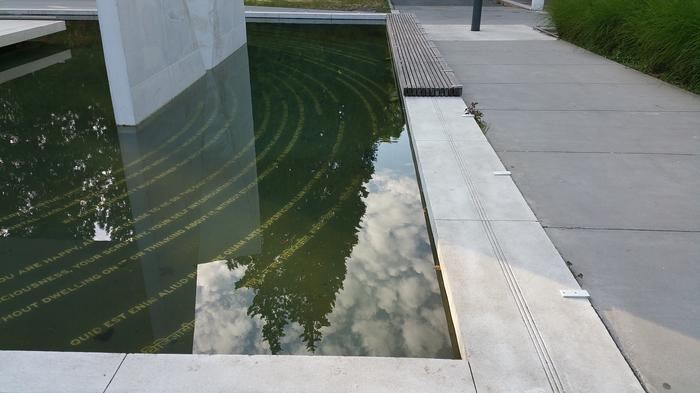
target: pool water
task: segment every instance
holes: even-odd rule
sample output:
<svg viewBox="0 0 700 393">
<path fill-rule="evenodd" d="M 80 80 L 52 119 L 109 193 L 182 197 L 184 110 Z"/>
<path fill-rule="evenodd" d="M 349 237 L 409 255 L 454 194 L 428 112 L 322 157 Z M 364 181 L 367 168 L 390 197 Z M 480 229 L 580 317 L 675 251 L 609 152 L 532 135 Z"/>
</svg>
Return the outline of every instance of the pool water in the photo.
<svg viewBox="0 0 700 393">
<path fill-rule="evenodd" d="M 188 353 L 361 355 L 455 358 L 398 93 L 394 83 L 384 26 L 248 24 L 248 44 L 137 128 L 115 126 L 98 29 L 94 22 L 73 22 L 65 32 L 0 51 L 0 349 Z"/>
</svg>

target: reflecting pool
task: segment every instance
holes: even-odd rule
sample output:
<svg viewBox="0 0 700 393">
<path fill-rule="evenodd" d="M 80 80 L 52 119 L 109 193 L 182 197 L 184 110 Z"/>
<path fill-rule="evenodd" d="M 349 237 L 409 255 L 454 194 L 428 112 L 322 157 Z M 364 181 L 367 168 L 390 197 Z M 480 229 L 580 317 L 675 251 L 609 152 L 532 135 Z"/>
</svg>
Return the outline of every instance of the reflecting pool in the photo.
<svg viewBox="0 0 700 393">
<path fill-rule="evenodd" d="M 292 25 L 248 24 L 248 44 L 138 127 L 115 127 L 97 23 L 70 23 L 67 32 L 0 51 L 0 349 L 189 353 L 359 355 L 452 358 L 454 354 L 403 115 L 392 73 L 384 26 Z"/>
</svg>

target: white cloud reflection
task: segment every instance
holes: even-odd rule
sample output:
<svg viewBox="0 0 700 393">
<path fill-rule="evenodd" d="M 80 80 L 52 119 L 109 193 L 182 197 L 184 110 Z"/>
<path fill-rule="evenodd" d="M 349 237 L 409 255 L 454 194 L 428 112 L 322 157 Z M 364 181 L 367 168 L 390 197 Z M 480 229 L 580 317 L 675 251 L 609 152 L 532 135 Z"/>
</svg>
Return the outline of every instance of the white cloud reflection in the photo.
<svg viewBox="0 0 700 393">
<path fill-rule="evenodd" d="M 387 169 L 377 172 L 366 185 L 369 193 L 365 200 L 366 212 L 360 224 L 357 243 L 346 263 L 347 271 L 342 290 L 338 293 L 334 309 L 328 317 L 330 325 L 322 329 L 324 338 L 318 345 L 317 354 L 334 355 L 404 356 L 415 357 L 451 357 L 451 351 L 444 310 L 436 277 L 419 194 L 415 178 Z M 251 289 L 233 290 L 235 282 L 244 274 L 244 267 L 230 272 L 223 262 L 200 265 L 198 273 L 194 353 L 269 353 L 269 348 L 262 338 L 263 321 L 258 317 L 250 318 L 246 312 L 254 293 Z M 284 353 L 308 354 L 305 345 L 300 339 L 301 327 L 295 323 L 287 326 L 282 345 Z"/>
</svg>

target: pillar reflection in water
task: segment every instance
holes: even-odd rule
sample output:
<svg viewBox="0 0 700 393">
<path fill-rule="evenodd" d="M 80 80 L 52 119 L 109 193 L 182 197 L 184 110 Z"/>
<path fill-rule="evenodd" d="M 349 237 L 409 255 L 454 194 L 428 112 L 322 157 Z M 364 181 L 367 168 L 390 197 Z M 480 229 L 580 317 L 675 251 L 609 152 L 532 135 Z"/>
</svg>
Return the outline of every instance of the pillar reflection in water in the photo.
<svg viewBox="0 0 700 393">
<path fill-rule="evenodd" d="M 39 59 L 24 59 L 18 58 L 22 64 L 8 69 L 0 69 L 0 84 L 10 81 L 41 70 L 45 68 L 49 67 L 58 63 L 63 63 L 68 60 L 71 59 L 72 55 L 70 50 L 63 50 L 65 51 L 58 52 Z"/>
<path fill-rule="evenodd" d="M 196 263 L 207 262 L 233 241 L 242 238 L 259 226 L 260 218 L 258 197 L 255 143 L 247 49 L 245 45 L 179 96 L 150 119 L 137 127 L 119 127 L 120 147 L 126 170 L 127 185 L 136 234 L 146 234 L 135 241 L 144 254 L 141 259 L 145 290 L 149 298 L 155 297 L 176 278 L 193 271 Z M 150 160 L 142 159 L 175 136 L 185 143 L 184 147 L 165 152 L 171 168 L 178 170 L 176 175 L 154 182 L 152 177 L 145 176 L 155 157 Z M 171 311 L 167 304 L 155 303 L 149 309 L 153 337 L 160 337 L 173 330 Z M 185 232 L 169 245 L 150 252 L 166 235 L 173 236 L 172 231 L 158 231 L 159 225 L 169 224 L 171 220 L 177 220 Z M 260 241 L 256 236 L 238 250 L 234 256 L 259 253 Z"/>
</svg>

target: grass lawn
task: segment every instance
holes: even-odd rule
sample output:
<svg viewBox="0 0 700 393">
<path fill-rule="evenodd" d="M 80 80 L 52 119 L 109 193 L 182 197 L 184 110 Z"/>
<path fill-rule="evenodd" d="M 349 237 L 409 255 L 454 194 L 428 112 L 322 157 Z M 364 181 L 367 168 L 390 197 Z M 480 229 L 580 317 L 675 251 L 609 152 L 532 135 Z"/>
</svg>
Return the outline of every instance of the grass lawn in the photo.
<svg viewBox="0 0 700 393">
<path fill-rule="evenodd" d="M 561 38 L 619 62 L 678 85 L 696 93 L 700 93 L 700 0 L 548 0 L 548 10 Z"/>
<path fill-rule="evenodd" d="M 254 6 L 286 7 L 331 10 L 356 11 L 365 11 L 388 12 L 389 6 L 386 0 L 245 0 L 245 5 Z"/>
</svg>

